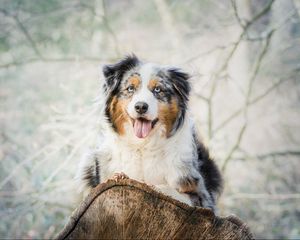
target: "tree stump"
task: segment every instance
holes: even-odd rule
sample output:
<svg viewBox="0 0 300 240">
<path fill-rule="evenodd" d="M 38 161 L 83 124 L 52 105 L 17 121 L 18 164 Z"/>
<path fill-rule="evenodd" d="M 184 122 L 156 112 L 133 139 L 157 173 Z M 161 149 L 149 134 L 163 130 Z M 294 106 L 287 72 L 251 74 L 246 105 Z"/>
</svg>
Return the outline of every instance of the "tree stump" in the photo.
<svg viewBox="0 0 300 240">
<path fill-rule="evenodd" d="M 111 180 L 97 186 L 73 213 L 63 230 L 58 234 L 57 239 L 232 239 L 254 239 L 248 227 L 235 216 L 231 216 L 224 218 L 215 216 L 213 212 L 207 209 L 196 207 L 191 207 L 154 190 L 153 188 L 143 183 L 130 179 L 126 179 L 117 181 Z"/>
</svg>

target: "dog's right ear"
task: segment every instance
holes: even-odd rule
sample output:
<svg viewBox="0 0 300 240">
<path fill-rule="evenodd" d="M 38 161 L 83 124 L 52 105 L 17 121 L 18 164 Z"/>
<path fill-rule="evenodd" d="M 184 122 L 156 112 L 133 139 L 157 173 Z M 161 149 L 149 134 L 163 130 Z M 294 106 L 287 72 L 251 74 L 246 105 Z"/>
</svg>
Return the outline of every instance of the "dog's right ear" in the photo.
<svg viewBox="0 0 300 240">
<path fill-rule="evenodd" d="M 112 90 L 112 89 L 116 88 L 118 80 L 117 79 L 115 76 L 115 74 L 116 70 L 115 70 L 113 65 L 104 65 L 103 68 L 103 74 L 105 78 L 104 88 L 106 92 L 110 89 Z"/>
<path fill-rule="evenodd" d="M 129 55 L 131 56 L 127 56 L 123 59 L 115 64 L 107 65 L 106 64 L 103 68 L 103 74 L 105 78 L 105 82 L 104 87 L 105 91 L 115 91 L 118 87 L 125 73 L 130 70 L 137 66 L 139 62 L 138 58 L 134 55 Z"/>
</svg>

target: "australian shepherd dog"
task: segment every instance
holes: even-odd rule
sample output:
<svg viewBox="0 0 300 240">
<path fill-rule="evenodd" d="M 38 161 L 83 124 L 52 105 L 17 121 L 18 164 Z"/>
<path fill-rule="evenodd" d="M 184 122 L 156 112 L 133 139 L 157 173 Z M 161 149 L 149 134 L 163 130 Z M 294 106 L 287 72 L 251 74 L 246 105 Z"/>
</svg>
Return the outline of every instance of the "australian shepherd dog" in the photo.
<svg viewBox="0 0 300 240">
<path fill-rule="evenodd" d="M 193 206 L 199 206 L 215 210 L 216 200 L 222 189 L 222 179 L 219 171 L 207 150 L 197 136 L 193 122 L 189 115 L 188 108 L 188 102 L 190 90 L 189 75 L 178 68 L 168 67 L 141 61 L 133 54 L 114 64 L 104 66 L 103 71 L 105 82 L 103 87 L 105 98 L 105 108 L 104 112 L 106 129 L 104 140 L 95 151 L 82 161 L 79 172 L 80 178 L 86 189 L 90 189 L 114 176 L 121 177 L 127 177 L 141 181 L 153 186 L 162 192 L 178 200 Z"/>
</svg>

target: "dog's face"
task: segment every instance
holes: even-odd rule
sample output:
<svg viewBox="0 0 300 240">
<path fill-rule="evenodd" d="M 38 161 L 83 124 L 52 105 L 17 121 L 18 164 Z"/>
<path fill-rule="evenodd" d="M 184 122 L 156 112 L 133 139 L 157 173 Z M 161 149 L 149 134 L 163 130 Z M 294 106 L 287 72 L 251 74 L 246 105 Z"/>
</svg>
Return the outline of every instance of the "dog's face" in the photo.
<svg viewBox="0 0 300 240">
<path fill-rule="evenodd" d="M 104 88 L 107 95 L 106 106 L 106 116 L 111 123 L 113 128 L 118 134 L 123 135 L 129 131 L 133 131 L 134 135 L 139 138 L 147 138 L 160 127 L 164 132 L 165 137 L 169 137 L 173 135 L 183 122 L 185 115 L 190 87 L 188 80 L 189 75 L 175 68 L 168 68 L 148 63 L 143 63 L 134 56 L 130 56 L 117 63 L 112 65 L 106 65 L 103 69 L 105 80 Z M 130 126 L 129 130 L 125 126 Z"/>
</svg>

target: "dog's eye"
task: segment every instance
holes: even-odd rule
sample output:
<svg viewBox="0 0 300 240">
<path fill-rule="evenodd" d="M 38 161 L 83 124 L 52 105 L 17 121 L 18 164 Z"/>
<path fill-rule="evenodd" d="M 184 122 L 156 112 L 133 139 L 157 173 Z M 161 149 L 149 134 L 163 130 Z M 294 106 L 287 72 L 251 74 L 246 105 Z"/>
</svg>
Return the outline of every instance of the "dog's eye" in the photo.
<svg viewBox="0 0 300 240">
<path fill-rule="evenodd" d="M 131 93 L 135 91 L 135 90 L 134 86 L 130 85 L 127 89 L 127 91 Z"/>
<path fill-rule="evenodd" d="M 161 92 L 161 88 L 157 86 L 157 87 L 154 88 L 154 92 L 156 93 L 160 93 Z"/>
</svg>

